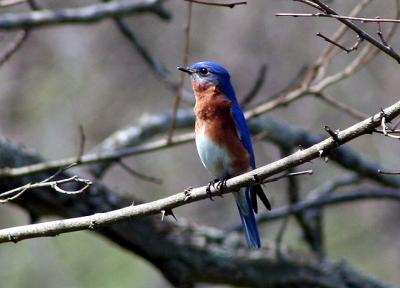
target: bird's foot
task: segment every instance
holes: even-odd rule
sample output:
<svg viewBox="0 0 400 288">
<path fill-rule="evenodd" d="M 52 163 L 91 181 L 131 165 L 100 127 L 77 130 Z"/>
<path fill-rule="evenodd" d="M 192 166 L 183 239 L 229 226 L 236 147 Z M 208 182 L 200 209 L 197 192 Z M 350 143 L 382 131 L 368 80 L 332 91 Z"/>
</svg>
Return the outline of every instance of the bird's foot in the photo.
<svg viewBox="0 0 400 288">
<path fill-rule="evenodd" d="M 227 187 L 226 183 L 229 178 L 227 177 L 222 178 L 217 184 L 216 187 L 219 193 L 218 196 L 219 196 L 223 198 L 223 193 L 226 189 Z"/>
<path fill-rule="evenodd" d="M 215 179 L 209 182 L 206 189 L 207 195 L 208 195 L 210 200 L 213 201 L 214 201 L 212 197 L 211 191 L 211 187 L 214 187 L 212 188 L 216 189 L 215 184 L 220 181 L 219 180 L 218 178 Z"/>
<path fill-rule="evenodd" d="M 193 187 L 189 186 L 191 187 L 187 187 L 184 191 L 185 198 L 184 199 L 185 202 L 191 198 L 191 192 L 193 189 Z"/>
</svg>

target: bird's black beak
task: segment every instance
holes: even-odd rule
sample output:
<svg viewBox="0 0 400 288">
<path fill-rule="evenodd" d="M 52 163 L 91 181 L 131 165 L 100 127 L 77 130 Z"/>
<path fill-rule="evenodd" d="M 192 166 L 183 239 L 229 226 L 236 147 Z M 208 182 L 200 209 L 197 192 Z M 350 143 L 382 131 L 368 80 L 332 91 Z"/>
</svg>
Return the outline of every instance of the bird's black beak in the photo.
<svg viewBox="0 0 400 288">
<path fill-rule="evenodd" d="M 190 74 L 188 75 L 192 75 L 194 72 L 193 70 L 188 67 L 177 67 L 177 69 L 181 71 Z"/>
</svg>

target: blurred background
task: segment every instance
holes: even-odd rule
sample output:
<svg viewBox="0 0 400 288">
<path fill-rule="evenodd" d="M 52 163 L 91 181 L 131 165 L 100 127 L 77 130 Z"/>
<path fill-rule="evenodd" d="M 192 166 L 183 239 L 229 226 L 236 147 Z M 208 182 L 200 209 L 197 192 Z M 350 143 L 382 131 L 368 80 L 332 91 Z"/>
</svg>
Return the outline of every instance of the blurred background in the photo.
<svg viewBox="0 0 400 288">
<path fill-rule="evenodd" d="M 64 25 L 35 29 L 21 49 L 0 68 L 0 134 L 35 151 L 47 159 L 55 159 L 77 155 L 79 148 L 79 125 L 83 126 L 86 138 L 86 152 L 117 130 L 135 124 L 146 116 L 171 111 L 175 95 L 161 83 L 130 44 L 119 32 L 111 19 L 88 25 Z M 279 12 L 299 12 L 312 11 L 290 0 L 249 0 L 247 4 L 230 9 L 193 5 L 192 26 L 189 58 L 191 63 L 203 60 L 212 60 L 225 66 L 230 72 L 238 99 L 251 89 L 262 64 L 268 64 L 267 80 L 254 102 L 259 103 L 287 86 L 303 67 L 313 63 L 328 43 L 314 35 L 319 32 L 330 36 L 339 25 L 334 19 L 288 18 L 273 16 Z M 42 238 L 15 244 L 2 244 L 0 248 L 0 279 L 11 287 L 170 287 L 155 268 L 142 259 L 89 232 L 77 232 L 50 239 Z M 381 201 L 369 201 L 326 208 L 325 223 L 328 256 L 336 260 L 343 259 L 358 269 L 385 282 L 399 283 L 400 252 L 398 244 L 400 229 L 397 224 L 399 213 L 398 204 Z M 119 193 L 126 195 L 134 194 L 148 201 L 171 195 L 189 186 L 200 186 L 211 180 L 198 158 L 193 142 L 178 147 L 126 159 L 127 163 L 136 170 L 163 179 L 163 185 L 152 184 L 133 177 L 117 166 L 111 169 L 102 181 Z M 328 89 L 329 94 L 366 114 L 372 114 L 398 100 L 398 65 L 393 59 L 381 54 L 366 69 Z M 148 14 L 126 18 L 131 28 L 136 32 L 150 52 L 166 66 L 172 79 L 180 79 L 175 67 L 182 64 L 183 33 L 187 1 L 169 0 L 164 4 L 174 17 L 168 22 Z M 343 129 L 358 121 L 312 97 L 306 97 L 285 107 L 267 113 L 271 117 L 287 124 L 306 129 L 315 134 L 323 133 L 324 124 L 336 129 Z M 226 197 L 213 201 L 203 201 L 174 210 L 176 216 L 198 224 L 226 228 L 240 222 L 233 200 Z M 400 170 L 397 141 L 375 135 L 362 137 L 348 144 L 369 158 L 390 168 Z M 314 169 L 314 175 L 301 177 L 301 192 L 305 194 L 335 176 L 348 173 L 331 162 L 316 160 L 298 169 Z M 0 211 L 0 228 L 28 224 L 28 216 L 16 206 L 2 205 Z M 280 158 L 279 150 L 273 144 L 259 141 L 254 145 L 258 165 L 264 165 Z M 387 18 L 394 17 L 394 0 L 374 1 L 361 16 Z M 307 251 L 296 225 L 292 219 L 283 241 L 290 249 Z M 266 186 L 275 208 L 285 203 L 285 180 Z M 77 7 L 97 3 L 89 0 L 69 1 L 48 0 L 39 2 L 47 8 Z M 355 53 L 341 53 L 334 60 L 327 73 L 334 73 L 355 58 Z M 280 223 L 262 225 L 262 238 L 266 241 L 274 241 Z M 347 14 L 360 1 L 348 0 L 331 3 L 340 13 Z M 1 34 L 0 49 L 15 37 L 15 33 L 5 33 Z M 350 31 L 341 42 L 346 46 L 353 45 L 357 37 Z M 29 11 L 25 4 L 0 11 L 0 13 Z M 376 34 L 376 24 L 362 24 L 366 30 Z M 400 38 L 396 35 L 390 45 L 400 50 Z M 190 108 L 190 104 L 182 103 L 181 108 Z M 84 167 L 79 173 L 89 175 Z M 382 27 L 386 32 L 390 25 Z"/>
</svg>

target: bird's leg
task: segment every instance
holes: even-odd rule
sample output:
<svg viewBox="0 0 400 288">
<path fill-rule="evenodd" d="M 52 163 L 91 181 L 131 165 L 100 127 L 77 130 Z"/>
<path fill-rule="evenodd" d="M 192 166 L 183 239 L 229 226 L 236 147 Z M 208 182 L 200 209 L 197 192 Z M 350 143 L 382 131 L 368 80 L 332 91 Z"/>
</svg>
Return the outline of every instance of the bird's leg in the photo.
<svg viewBox="0 0 400 288">
<path fill-rule="evenodd" d="M 211 194 L 211 188 L 212 186 L 215 190 L 215 184 L 220 181 L 219 180 L 217 177 L 216 179 L 214 179 L 208 183 L 208 187 L 207 185 L 206 191 L 211 201 L 214 201 Z"/>
</svg>

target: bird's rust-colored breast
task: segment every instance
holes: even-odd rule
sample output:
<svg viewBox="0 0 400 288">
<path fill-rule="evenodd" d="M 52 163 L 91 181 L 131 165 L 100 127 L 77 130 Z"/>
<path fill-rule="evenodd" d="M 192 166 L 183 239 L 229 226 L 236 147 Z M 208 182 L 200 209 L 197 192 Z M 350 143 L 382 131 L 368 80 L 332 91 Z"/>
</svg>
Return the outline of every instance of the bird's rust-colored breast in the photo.
<svg viewBox="0 0 400 288">
<path fill-rule="evenodd" d="M 238 134 L 231 110 L 231 101 L 225 98 L 223 94 L 216 86 L 210 85 L 200 85 L 196 83 L 192 84 L 196 99 L 194 110 L 196 116 L 195 133 L 204 133 L 211 140 L 222 148 L 226 150 L 232 162 L 232 166 L 229 172 L 233 176 L 240 174 L 249 170 L 250 166 L 249 155 L 241 141 Z"/>
</svg>

